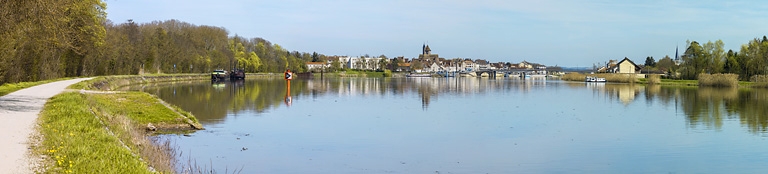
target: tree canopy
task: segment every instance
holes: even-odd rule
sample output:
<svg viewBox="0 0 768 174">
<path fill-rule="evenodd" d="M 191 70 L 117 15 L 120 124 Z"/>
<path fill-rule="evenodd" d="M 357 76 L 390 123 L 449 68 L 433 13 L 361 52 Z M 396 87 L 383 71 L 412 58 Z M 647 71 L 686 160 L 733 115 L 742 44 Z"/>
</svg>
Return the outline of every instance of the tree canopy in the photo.
<svg viewBox="0 0 768 174">
<path fill-rule="evenodd" d="M 196 25 L 176 20 L 156 21 L 145 23 L 137 23 L 131 20 L 117 24 L 106 19 L 106 4 L 99 0 L 79 0 L 45 1 L 41 0 L 23 1 L 10 1 L 0 0 L 0 45 L 0 84 L 8 82 L 33 81 L 65 77 L 152 73 L 206 73 L 216 69 L 227 69 L 238 68 L 250 72 L 282 72 L 287 68 L 297 72 L 307 71 L 305 62 L 323 60 L 326 55 L 289 51 L 278 45 L 261 38 L 246 38 L 238 36 L 230 36 L 226 28 L 203 25 Z"/>
</svg>

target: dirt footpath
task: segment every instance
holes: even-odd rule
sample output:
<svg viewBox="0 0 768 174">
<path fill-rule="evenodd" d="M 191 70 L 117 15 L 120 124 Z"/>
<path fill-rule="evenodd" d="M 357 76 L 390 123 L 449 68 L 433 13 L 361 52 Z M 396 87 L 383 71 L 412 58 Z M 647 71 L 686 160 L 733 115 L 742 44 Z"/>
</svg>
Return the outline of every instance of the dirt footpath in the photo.
<svg viewBox="0 0 768 174">
<path fill-rule="evenodd" d="M 31 87 L 14 92 L 0 97 L 0 173 L 34 173 L 34 161 L 30 158 L 29 143 L 30 137 L 34 131 L 34 127 L 39 114 L 43 106 L 49 98 L 64 91 L 66 87 L 73 84 L 91 78 L 81 78 L 77 79 L 54 82 Z"/>
</svg>

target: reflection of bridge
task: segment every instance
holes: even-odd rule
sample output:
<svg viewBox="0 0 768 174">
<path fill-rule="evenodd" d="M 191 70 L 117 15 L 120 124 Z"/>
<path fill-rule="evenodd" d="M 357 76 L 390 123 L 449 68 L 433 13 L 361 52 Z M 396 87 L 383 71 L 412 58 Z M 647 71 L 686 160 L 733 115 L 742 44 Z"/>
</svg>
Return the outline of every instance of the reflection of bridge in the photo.
<svg viewBox="0 0 768 174">
<path fill-rule="evenodd" d="M 532 75 L 534 74 L 541 75 L 546 75 L 546 71 L 544 70 L 537 70 L 522 69 L 518 70 L 480 70 L 472 72 L 472 73 L 476 73 L 476 74 L 479 78 L 483 73 L 487 73 L 489 77 L 493 78 L 496 77 L 497 73 L 501 73 L 506 75 L 510 74 L 516 76 Z"/>
</svg>

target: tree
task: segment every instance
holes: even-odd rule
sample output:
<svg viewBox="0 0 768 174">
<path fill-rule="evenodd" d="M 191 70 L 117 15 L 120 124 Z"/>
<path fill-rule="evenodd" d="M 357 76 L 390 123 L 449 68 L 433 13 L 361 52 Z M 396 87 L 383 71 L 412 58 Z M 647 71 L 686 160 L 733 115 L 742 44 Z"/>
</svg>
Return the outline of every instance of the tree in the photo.
<svg viewBox="0 0 768 174">
<path fill-rule="evenodd" d="M 311 56 L 312 60 L 312 62 L 320 62 L 320 57 L 317 52 L 313 52 Z"/>
<path fill-rule="evenodd" d="M 693 41 L 688 43 L 688 47 L 682 57 L 684 62 L 681 66 L 682 74 L 682 78 L 687 79 L 695 79 L 699 73 L 703 73 L 705 68 L 707 64 L 706 54 L 703 48 L 702 48 L 697 41 Z"/>
<path fill-rule="evenodd" d="M 385 58 L 380 59 L 378 63 L 379 68 L 378 66 L 379 71 L 380 70 L 382 70 L 386 69 L 387 64 L 388 62 L 386 58 L 386 56 L 383 57 Z"/>
<path fill-rule="evenodd" d="M 654 67 L 656 66 L 656 62 L 652 56 L 648 56 L 645 61 L 645 64 L 643 64 L 647 67 Z"/>
<path fill-rule="evenodd" d="M 737 53 L 732 50 L 729 50 L 726 55 L 726 60 L 723 67 L 723 71 L 726 73 L 740 74 L 741 72 L 741 66 L 738 61 L 737 58 Z"/>
<path fill-rule="evenodd" d="M 673 71 L 675 64 L 675 63 L 668 55 L 656 62 L 656 68 L 657 66 L 658 70 L 669 72 Z"/>
<path fill-rule="evenodd" d="M 394 71 L 399 68 L 399 64 L 403 62 L 398 58 L 396 58 L 391 62 L 390 66 L 392 69 Z"/>
<path fill-rule="evenodd" d="M 415 62 L 414 60 L 411 64 L 412 71 L 413 70 L 419 70 L 423 69 L 424 66 L 422 62 L 417 60 Z"/>
<path fill-rule="evenodd" d="M 705 72 L 710 73 L 720 73 L 722 70 L 724 61 L 726 57 L 724 49 L 724 44 L 722 40 L 718 40 L 714 42 L 709 41 L 702 45 L 704 51 L 705 61 Z"/>
<path fill-rule="evenodd" d="M 341 70 L 341 64 L 338 59 L 333 59 L 331 63 L 331 71 L 334 71 Z"/>
</svg>

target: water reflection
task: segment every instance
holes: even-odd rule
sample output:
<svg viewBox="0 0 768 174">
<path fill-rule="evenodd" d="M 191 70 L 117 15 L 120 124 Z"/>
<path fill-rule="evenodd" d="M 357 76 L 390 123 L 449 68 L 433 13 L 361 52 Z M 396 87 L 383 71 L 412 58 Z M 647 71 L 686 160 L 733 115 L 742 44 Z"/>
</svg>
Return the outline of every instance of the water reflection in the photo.
<svg viewBox="0 0 768 174">
<path fill-rule="evenodd" d="M 293 80 L 291 84 L 292 106 L 285 104 L 286 82 L 282 79 L 254 79 L 225 83 L 197 82 L 155 84 L 134 88 L 152 93 L 195 114 L 207 129 L 187 136 L 161 135 L 172 138 L 187 157 L 200 161 L 211 161 L 221 171 L 234 167 L 246 166 L 244 173 L 438 173 L 538 173 L 725 173 L 732 172 L 757 173 L 768 169 L 763 165 L 768 149 L 762 148 L 768 141 L 766 134 L 766 101 L 768 92 L 764 89 L 731 89 L 634 85 L 627 84 L 570 82 L 549 79 L 488 78 L 330 78 L 322 80 Z"/>
<path fill-rule="evenodd" d="M 671 107 L 685 115 L 690 127 L 703 126 L 708 129 L 720 129 L 723 125 L 723 121 L 729 119 L 737 119 L 753 133 L 765 132 L 768 125 L 768 90 L 764 89 L 707 88 L 634 85 L 630 84 L 567 82 L 548 80 L 544 78 L 537 79 L 505 78 L 496 79 L 474 78 L 327 78 L 308 80 L 293 80 L 291 87 L 292 100 L 309 100 L 328 95 L 352 97 L 399 96 L 414 94 L 421 100 L 421 106 L 425 111 L 442 96 L 466 96 L 515 92 L 528 94 L 531 90 L 544 89 L 548 85 L 556 89 L 563 86 L 573 89 L 588 89 L 593 91 L 593 96 L 619 102 L 625 106 L 635 103 L 640 95 L 648 106 L 659 103 L 663 106 Z M 165 100 L 193 113 L 205 124 L 214 124 L 223 120 L 229 112 L 235 116 L 242 112 L 250 112 L 261 113 L 287 105 L 285 80 L 275 78 L 229 82 L 156 84 L 151 87 L 134 87 L 134 90 L 143 90 L 154 94 Z"/>
</svg>

